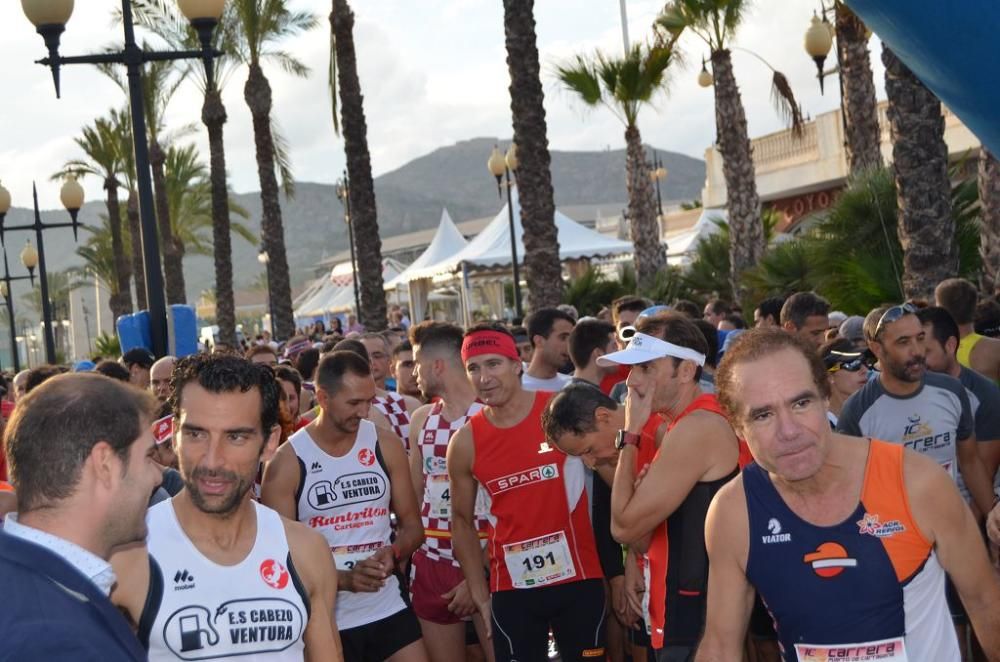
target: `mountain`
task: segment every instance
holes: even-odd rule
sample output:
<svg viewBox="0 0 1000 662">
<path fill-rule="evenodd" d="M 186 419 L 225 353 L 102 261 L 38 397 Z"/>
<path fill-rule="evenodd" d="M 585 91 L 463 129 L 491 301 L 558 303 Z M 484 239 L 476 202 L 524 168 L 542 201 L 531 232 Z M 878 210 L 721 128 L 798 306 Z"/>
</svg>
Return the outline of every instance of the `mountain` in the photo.
<svg viewBox="0 0 1000 662">
<path fill-rule="evenodd" d="M 456 222 L 493 215 L 502 207 L 494 180 L 487 170 L 486 161 L 497 138 L 476 138 L 435 150 L 375 179 L 380 235 L 386 237 L 436 227 L 443 207 L 447 208 Z M 293 199 L 281 199 L 289 263 L 294 281 L 301 282 L 312 276 L 314 264 L 324 257 L 346 249 L 349 244 L 342 207 L 331 184 L 299 182 Z M 565 206 L 627 201 L 624 170 L 625 150 L 587 152 L 551 151 L 556 206 Z M 661 186 L 663 200 L 683 201 L 698 198 L 705 179 L 705 162 L 684 155 L 657 150 L 670 175 Z M 47 268 L 52 272 L 80 264 L 70 229 L 54 229 L 45 233 Z M 233 243 L 236 289 L 249 286 L 262 270 L 256 259 L 258 247 L 234 235 Z M 215 278 L 211 257 L 191 256 L 184 258 L 189 301 L 194 301 L 202 289 L 211 288 Z M 259 234 L 261 211 L 259 193 L 234 194 L 235 200 L 251 214 L 246 226 Z M 12 275 L 23 272 L 16 256 L 29 232 L 6 233 Z M 106 213 L 102 200 L 92 200 L 81 209 L 78 219 L 85 224 L 98 225 L 100 214 Z M 32 223 L 31 210 L 12 207 L 4 222 L 5 227 Z M 60 211 L 42 211 L 43 223 L 68 222 L 68 214 Z M 85 240 L 87 232 L 81 231 L 80 239 Z"/>
</svg>

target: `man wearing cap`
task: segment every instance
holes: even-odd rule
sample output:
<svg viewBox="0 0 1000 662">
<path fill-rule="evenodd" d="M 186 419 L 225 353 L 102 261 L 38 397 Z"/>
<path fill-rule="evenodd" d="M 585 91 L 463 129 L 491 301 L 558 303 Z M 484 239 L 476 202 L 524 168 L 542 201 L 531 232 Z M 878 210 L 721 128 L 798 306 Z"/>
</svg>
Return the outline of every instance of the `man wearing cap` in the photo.
<svg viewBox="0 0 1000 662">
<path fill-rule="evenodd" d="M 740 443 L 713 394 L 703 394 L 698 384 L 707 349 L 703 334 L 689 319 L 678 313 L 666 312 L 637 320 L 636 331 L 624 350 L 598 358 L 598 364 L 630 364 L 624 426 L 617 441 L 622 453 L 616 469 L 612 497 L 612 534 L 622 543 L 644 547 L 648 544 L 650 628 L 653 646 L 659 661 L 689 660 L 701 633 L 705 609 L 708 566 L 702 530 L 709 503 L 718 490 L 739 473 Z M 656 434 L 661 443 L 644 477 L 636 485 L 636 460 L 644 426 L 655 411 L 668 421 Z"/>
<path fill-rule="evenodd" d="M 512 335 L 501 325 L 483 324 L 468 330 L 462 343 L 462 358 L 468 377 L 484 407 L 455 434 L 447 450 L 447 465 L 451 486 L 452 547 L 464 574 L 469 591 L 492 636 L 497 661 L 545 659 L 549 628 L 553 633 L 563 660 L 575 660 L 604 657 L 605 594 L 584 484 L 584 467 L 579 458 L 570 458 L 547 443 L 539 419 L 552 393 L 524 390 L 520 378 L 522 366 Z M 476 495 L 481 484 L 490 497 L 487 547 L 490 551 L 488 580 L 484 577 L 483 558 L 475 520 Z"/>
<path fill-rule="evenodd" d="M 867 350 L 867 345 L 864 336 L 864 316 L 853 315 L 844 320 L 840 325 L 838 331 L 838 337 L 845 339 L 851 342 L 856 350 L 863 351 Z"/>
<path fill-rule="evenodd" d="M 121 363 L 129 372 L 129 383 L 144 390 L 149 389 L 150 385 L 150 371 L 155 359 L 152 353 L 146 349 L 139 346 L 129 350 L 122 355 Z"/>
</svg>

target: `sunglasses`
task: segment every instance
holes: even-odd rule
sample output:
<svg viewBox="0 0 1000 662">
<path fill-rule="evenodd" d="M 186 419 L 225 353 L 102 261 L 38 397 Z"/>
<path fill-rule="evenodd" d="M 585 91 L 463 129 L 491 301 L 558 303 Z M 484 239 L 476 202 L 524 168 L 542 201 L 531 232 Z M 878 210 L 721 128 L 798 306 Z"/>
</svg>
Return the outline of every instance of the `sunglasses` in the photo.
<svg viewBox="0 0 1000 662">
<path fill-rule="evenodd" d="M 873 338 L 877 340 L 885 326 L 900 319 L 906 315 L 911 314 L 915 314 L 917 311 L 916 307 L 909 303 L 904 303 L 890 308 L 881 316 L 876 326 Z"/>
</svg>

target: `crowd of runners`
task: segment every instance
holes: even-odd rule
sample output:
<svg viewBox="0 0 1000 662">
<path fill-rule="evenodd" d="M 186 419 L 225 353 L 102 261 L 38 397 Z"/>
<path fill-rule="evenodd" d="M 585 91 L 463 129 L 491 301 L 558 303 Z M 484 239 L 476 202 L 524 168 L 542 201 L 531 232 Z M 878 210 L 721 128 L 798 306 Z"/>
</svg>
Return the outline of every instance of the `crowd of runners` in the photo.
<svg viewBox="0 0 1000 662">
<path fill-rule="evenodd" d="M 572 306 L 535 310 L 517 327 L 489 321 L 466 328 L 435 320 L 413 324 L 397 309 L 388 332 L 366 332 L 354 323 L 330 333 L 320 324 L 280 345 L 263 336 L 239 352 L 228 346 L 177 359 L 131 349 L 119 361 L 35 368 L 16 375 L 7 387 L 0 472 L 0 580 L 5 588 L 0 615 L 0 660 L 325 660 L 415 662 L 586 660 L 679 662 L 910 661 L 1000 660 L 1000 506 L 1000 308 L 965 280 L 941 282 L 933 300 L 880 306 L 863 317 L 840 314 L 813 291 L 765 300 L 748 312 L 723 301 L 654 303 L 636 296 L 615 300 L 597 316 L 579 318 Z"/>
</svg>

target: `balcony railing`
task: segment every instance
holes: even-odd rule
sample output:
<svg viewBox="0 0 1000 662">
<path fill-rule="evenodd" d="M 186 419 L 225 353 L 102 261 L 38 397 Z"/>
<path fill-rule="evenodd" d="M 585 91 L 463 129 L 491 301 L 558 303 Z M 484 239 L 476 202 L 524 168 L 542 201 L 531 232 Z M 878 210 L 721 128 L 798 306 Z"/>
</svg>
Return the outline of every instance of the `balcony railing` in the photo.
<svg viewBox="0 0 1000 662">
<path fill-rule="evenodd" d="M 817 128 L 815 122 L 809 122 L 803 126 L 803 135 L 800 139 L 793 137 L 791 130 L 787 130 L 767 135 L 753 140 L 752 143 L 755 168 L 759 172 L 789 165 L 793 163 L 810 161 L 818 158 L 819 149 Z"/>
</svg>

